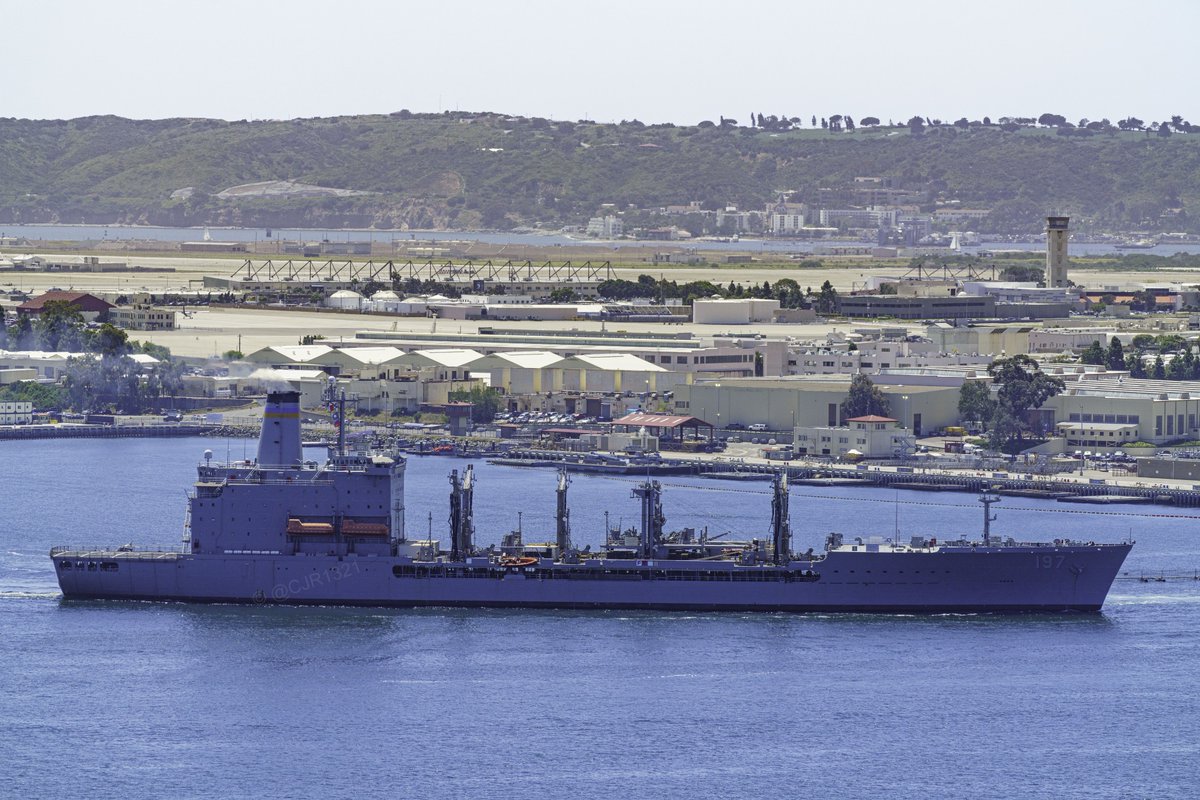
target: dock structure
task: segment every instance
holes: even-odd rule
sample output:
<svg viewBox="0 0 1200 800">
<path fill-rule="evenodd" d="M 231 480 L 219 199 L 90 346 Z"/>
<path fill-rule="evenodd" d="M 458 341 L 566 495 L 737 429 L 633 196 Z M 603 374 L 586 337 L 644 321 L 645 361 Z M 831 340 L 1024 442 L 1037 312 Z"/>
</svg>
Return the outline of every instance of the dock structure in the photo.
<svg viewBox="0 0 1200 800">
<path fill-rule="evenodd" d="M 784 471 L 792 484 L 815 486 L 884 486 L 893 488 L 939 492 L 962 491 L 977 493 L 987 490 L 1000 494 L 1097 505 L 1154 503 L 1184 507 L 1200 507 L 1200 486 L 1132 485 L 1093 480 L 1080 481 L 1059 477 L 1016 472 L 915 472 L 910 466 L 891 469 L 869 468 L 863 465 L 787 464 L 684 458 L 665 458 L 653 466 L 622 466 L 607 470 L 617 474 L 689 474 L 709 478 L 749 481 L 767 481 Z M 518 466 L 558 467 L 577 453 L 526 450 L 507 453 L 500 463 Z"/>
<path fill-rule="evenodd" d="M 82 424 L 80 425 L 39 425 L 6 427 L 0 428 L 0 440 L 60 439 L 65 438 L 128 438 L 200 436 L 212 433 L 214 427 L 205 425 L 118 425 Z"/>
<path fill-rule="evenodd" d="M 1200 507 L 1200 487 L 1134 486 L 1103 482 L 1085 482 L 1019 473 L 957 474 L 949 472 L 926 472 L 916 475 L 910 470 L 861 469 L 857 466 L 813 465 L 779 467 L 774 465 L 702 461 L 695 460 L 697 472 L 719 477 L 726 470 L 734 476 L 757 473 L 767 474 L 785 468 L 790 477 L 803 481 L 807 479 L 833 479 L 841 485 L 857 484 L 935 491 L 967 491 L 976 493 L 986 490 L 1019 496 L 1043 497 L 1063 502 L 1079 502 L 1095 504 L 1128 503 L 1156 503 L 1187 507 Z"/>
</svg>

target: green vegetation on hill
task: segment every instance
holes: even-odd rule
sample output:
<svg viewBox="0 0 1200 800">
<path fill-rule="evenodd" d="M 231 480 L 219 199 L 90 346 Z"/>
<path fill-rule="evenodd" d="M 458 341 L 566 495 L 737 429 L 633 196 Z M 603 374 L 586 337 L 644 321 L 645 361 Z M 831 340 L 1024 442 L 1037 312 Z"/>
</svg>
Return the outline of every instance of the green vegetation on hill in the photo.
<svg viewBox="0 0 1200 800">
<path fill-rule="evenodd" d="M 1200 202 L 1200 136 L 1186 132 L 1164 136 L 1146 131 L 947 124 L 777 130 L 708 124 L 688 126 L 567 122 L 484 113 L 398 114 L 251 122 L 198 119 L 139 120 L 100 116 L 63 121 L 0 120 L 0 223 L 43 222 L 112 224 L 508 228 L 518 225 L 580 223 L 606 205 L 646 209 L 697 200 L 710 209 L 730 204 L 759 209 L 787 190 L 795 200 L 843 205 L 851 198 L 837 194 L 859 176 L 881 176 L 918 193 L 925 209 L 942 200 L 994 209 L 990 219 L 971 226 L 979 230 L 1038 231 L 1049 208 L 1072 215 L 1074 229 L 1200 230 L 1192 219 Z M 345 197 L 219 199 L 214 195 L 236 184 L 283 180 L 369 193 Z M 191 196 L 171 199 L 173 191 L 193 187 Z"/>
</svg>

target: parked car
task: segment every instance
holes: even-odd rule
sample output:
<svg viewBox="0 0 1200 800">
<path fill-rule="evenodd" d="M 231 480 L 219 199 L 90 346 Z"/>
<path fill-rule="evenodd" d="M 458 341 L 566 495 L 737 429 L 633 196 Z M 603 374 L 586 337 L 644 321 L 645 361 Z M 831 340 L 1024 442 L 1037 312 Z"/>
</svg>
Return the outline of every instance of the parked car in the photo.
<svg viewBox="0 0 1200 800">
<path fill-rule="evenodd" d="M 766 431 L 769 427 L 764 423 L 755 423 L 748 426 L 748 430 L 753 431 Z"/>
</svg>

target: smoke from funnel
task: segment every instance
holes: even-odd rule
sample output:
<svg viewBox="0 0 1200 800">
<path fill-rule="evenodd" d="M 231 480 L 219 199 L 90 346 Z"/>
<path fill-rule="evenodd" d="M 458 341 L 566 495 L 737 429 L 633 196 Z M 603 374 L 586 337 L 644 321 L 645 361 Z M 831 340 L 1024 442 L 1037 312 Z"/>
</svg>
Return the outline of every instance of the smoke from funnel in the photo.
<svg viewBox="0 0 1200 800">
<path fill-rule="evenodd" d="M 254 381 L 261 385 L 267 392 L 283 392 L 294 391 L 294 386 L 288 381 L 288 371 L 265 367 L 256 369 L 245 376 L 246 380 Z"/>
</svg>

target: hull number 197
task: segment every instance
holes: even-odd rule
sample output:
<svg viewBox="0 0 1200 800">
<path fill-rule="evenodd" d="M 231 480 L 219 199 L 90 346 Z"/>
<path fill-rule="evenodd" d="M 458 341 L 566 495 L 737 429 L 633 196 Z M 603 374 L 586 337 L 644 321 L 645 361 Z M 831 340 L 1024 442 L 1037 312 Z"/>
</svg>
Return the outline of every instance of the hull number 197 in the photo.
<svg viewBox="0 0 1200 800">
<path fill-rule="evenodd" d="M 1065 556 L 1061 555 L 1035 555 L 1035 566 L 1039 569 L 1056 569 L 1061 567 L 1065 560 Z"/>
</svg>

